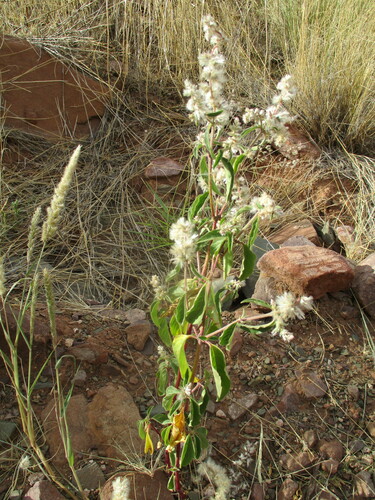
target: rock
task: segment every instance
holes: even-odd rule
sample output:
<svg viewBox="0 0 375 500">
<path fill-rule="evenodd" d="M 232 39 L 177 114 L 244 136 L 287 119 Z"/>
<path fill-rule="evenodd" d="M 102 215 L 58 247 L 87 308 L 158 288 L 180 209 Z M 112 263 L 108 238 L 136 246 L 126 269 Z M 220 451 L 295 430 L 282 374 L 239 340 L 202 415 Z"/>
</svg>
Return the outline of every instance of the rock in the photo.
<svg viewBox="0 0 375 500">
<path fill-rule="evenodd" d="M 306 452 L 301 452 L 297 454 L 285 454 L 280 457 L 280 463 L 290 472 L 296 472 L 307 468 L 314 462 L 315 458 L 311 452 L 305 451 Z"/>
<path fill-rule="evenodd" d="M 265 496 L 265 486 L 259 483 L 254 483 L 251 489 L 250 500 L 264 500 Z"/>
<path fill-rule="evenodd" d="M 73 355 L 77 360 L 88 363 L 94 365 L 99 365 L 108 362 L 108 351 L 102 346 L 90 340 L 86 342 L 73 346 L 67 350 L 68 354 Z"/>
<path fill-rule="evenodd" d="M 68 406 L 66 416 L 71 440 L 72 448 L 75 454 L 80 453 L 86 454 L 95 446 L 87 429 L 87 400 L 83 394 L 80 394 L 71 396 Z M 49 451 L 52 462 L 56 465 L 61 465 L 66 463 L 65 454 L 61 438 L 56 419 L 55 401 L 51 399 L 42 412 L 42 420 L 45 437 L 49 447 Z"/>
<path fill-rule="evenodd" d="M 269 239 L 272 244 L 282 245 L 291 238 L 300 237 L 306 238 L 310 242 L 309 244 L 319 245 L 320 241 L 315 229 L 312 223 L 307 219 L 305 219 L 298 222 L 286 225 L 270 236 Z"/>
<path fill-rule="evenodd" d="M 373 482 L 371 478 L 371 473 L 367 469 L 356 474 L 355 478 L 355 483 L 356 491 L 357 495 L 361 498 L 375 498 L 375 487 Z"/>
<path fill-rule="evenodd" d="M 281 399 L 276 408 L 281 413 L 288 413 L 298 411 L 301 402 L 295 384 L 290 383 L 285 386 Z"/>
<path fill-rule="evenodd" d="M 80 469 L 76 470 L 77 475 L 81 485 L 83 489 L 94 490 L 105 484 L 106 481 L 103 473 L 99 465 L 96 462 L 92 461 L 85 465 Z"/>
<path fill-rule="evenodd" d="M 87 374 L 85 370 L 78 370 L 73 378 L 73 381 L 75 385 L 79 387 L 83 387 L 85 385 L 87 378 Z"/>
<path fill-rule="evenodd" d="M 348 289 L 351 285 L 354 276 L 354 272 L 352 267 L 344 257 L 328 249 L 308 246 L 286 247 L 271 251 L 266 254 L 259 260 L 258 265 L 259 269 L 267 275 L 284 284 L 293 292 L 298 295 L 303 295 L 312 296 L 316 299 L 322 297 L 325 293 Z"/>
<path fill-rule="evenodd" d="M 143 320 L 132 324 L 125 329 L 126 334 L 128 343 L 132 346 L 138 351 L 142 351 L 145 346 L 147 340 L 152 332 L 152 324 L 147 320 Z"/>
<path fill-rule="evenodd" d="M 184 171 L 184 166 L 175 160 L 165 157 L 159 157 L 152 160 L 150 164 L 146 168 L 143 174 L 145 179 L 154 179 L 178 176 Z"/>
<path fill-rule="evenodd" d="M 302 246 L 306 245 L 311 246 L 316 246 L 314 243 L 304 236 L 299 235 L 301 236 L 294 236 L 289 238 L 284 242 L 280 245 L 280 247 L 291 246 Z"/>
<path fill-rule="evenodd" d="M 279 285 L 274 278 L 269 276 L 262 272 L 260 272 L 258 280 L 256 282 L 254 292 L 251 298 L 263 301 L 269 303 L 281 292 Z M 252 304 L 252 308 L 260 308 L 256 304 Z"/>
<path fill-rule="evenodd" d="M 339 462 L 341 461 L 344 455 L 344 448 L 342 444 L 336 439 L 329 441 L 322 441 L 319 445 L 318 449 L 321 454 L 325 458 L 333 459 Z"/>
<path fill-rule="evenodd" d="M 46 480 L 37 481 L 27 492 L 23 498 L 23 500 L 65 500 L 65 497 L 61 494 L 59 492 L 53 484 Z"/>
<path fill-rule="evenodd" d="M 272 250 L 277 249 L 279 245 L 275 243 L 271 243 L 267 238 L 257 237 L 254 242 L 252 249 L 256 257 L 256 262 L 266 253 Z M 259 275 L 259 270 L 254 266 L 254 270 L 251 276 L 245 280 L 245 286 L 240 289 L 247 299 L 248 298 L 252 297 L 254 292 Z"/>
<path fill-rule="evenodd" d="M 232 420 L 236 420 L 242 416 L 251 408 L 256 404 L 258 400 L 258 396 L 254 393 L 250 393 L 235 401 L 229 405 L 228 410 L 229 415 Z"/>
<path fill-rule="evenodd" d="M 327 393 L 327 387 L 324 381 L 314 372 L 310 371 L 306 372 L 302 370 L 296 370 L 296 374 L 297 380 L 296 384 L 299 391 L 305 398 L 310 399 L 314 399 L 322 397 Z"/>
<path fill-rule="evenodd" d="M 174 497 L 172 493 L 167 490 L 167 476 L 162 471 L 158 470 L 152 475 L 136 472 L 127 472 L 123 474 L 119 474 L 107 481 L 100 493 L 100 500 L 112 500 L 113 484 L 117 477 L 123 478 L 127 477 L 130 485 L 130 498 L 140 500 L 173 500 Z"/>
<path fill-rule="evenodd" d="M 15 128 L 30 133 L 54 139 L 67 138 L 83 138 L 94 134 L 99 127 L 105 110 L 104 101 L 110 91 L 101 83 L 63 63 L 40 47 L 32 44 L 25 40 L 3 34 L 0 38 L 0 68 L 5 126 Z"/>
<path fill-rule="evenodd" d="M 314 449 L 318 442 L 318 437 L 316 432 L 314 429 L 310 429 L 306 431 L 305 431 L 303 435 L 303 438 L 307 445 L 310 449 Z"/>
<path fill-rule="evenodd" d="M 239 329 L 235 329 L 234 333 L 233 334 L 232 340 L 230 344 L 230 354 L 231 356 L 235 356 L 242 349 L 243 343 L 243 337 Z"/>
<path fill-rule="evenodd" d="M 146 319 L 146 312 L 143 310 L 136 308 L 129 310 L 125 312 L 125 317 L 127 321 L 131 324 L 133 324 Z"/>
<path fill-rule="evenodd" d="M 343 304 L 339 312 L 340 312 L 340 316 L 344 319 L 353 319 L 359 317 L 360 313 L 357 307 L 352 306 L 344 304 Z"/>
<path fill-rule="evenodd" d="M 357 401 L 359 398 L 359 387 L 353 384 L 349 384 L 347 387 L 347 391 L 352 400 Z"/>
<path fill-rule="evenodd" d="M 339 462 L 336 460 L 331 458 L 326 460 L 321 463 L 321 468 L 325 473 L 326 471 L 329 475 L 333 475 L 336 474 L 339 466 Z"/>
<path fill-rule="evenodd" d="M 129 392 L 122 386 L 110 383 L 99 389 L 97 393 L 87 407 L 86 422 L 87 420 L 87 430 L 98 450 L 98 454 L 115 458 L 122 458 L 126 455 L 130 457 L 142 450 L 144 444 L 138 434 L 137 423 L 140 418 L 139 412 Z"/>
<path fill-rule="evenodd" d="M 368 314 L 373 318 L 375 318 L 375 252 L 374 252 L 356 266 L 354 272 L 354 278 L 352 288 L 359 302 Z"/>
<path fill-rule="evenodd" d="M 301 131 L 297 127 L 294 123 L 290 123 L 286 125 L 289 132 L 284 142 L 278 148 L 281 154 L 287 158 L 293 160 L 297 158 L 305 158 L 313 160 L 319 159 L 322 153 L 319 147 Z"/>
<path fill-rule="evenodd" d="M 335 232 L 337 237 L 344 246 L 346 249 L 351 248 L 354 246 L 355 242 L 354 229 L 352 226 L 346 225 L 342 225 L 335 228 Z"/>
<path fill-rule="evenodd" d="M 218 409 L 215 414 L 218 418 L 225 419 L 226 419 L 226 415 L 224 411 L 220 409 Z"/>
<path fill-rule="evenodd" d="M 369 422 L 366 427 L 367 427 L 367 430 L 371 437 L 375 438 L 375 422 Z"/>
<path fill-rule="evenodd" d="M 298 489 L 298 483 L 289 478 L 284 481 L 283 482 L 279 491 L 277 495 L 277 500 L 293 500 L 294 496 Z"/>
<path fill-rule="evenodd" d="M 338 497 L 334 494 L 329 491 L 323 491 L 319 493 L 318 500 L 338 500 Z"/>
<path fill-rule="evenodd" d="M 17 424 L 13 422 L 7 421 L 0 421 L 0 443 L 2 442 L 6 442 L 10 441 L 12 437 L 15 433 L 17 428 Z"/>
<path fill-rule="evenodd" d="M 130 457 L 134 454 L 139 453 L 143 445 L 137 431 L 137 422 L 140 418 L 139 412 L 131 396 L 124 387 L 109 383 L 97 391 L 90 403 L 83 394 L 74 395 L 70 399 L 67 410 L 67 421 L 72 443 L 72 448 L 76 456 L 80 454 L 87 454 L 93 449 L 97 450 L 99 455 L 109 456 L 113 458 L 123 458 L 125 454 Z M 55 402 L 51 400 L 42 413 L 44 431 L 49 448 L 52 460 L 57 466 L 66 463 L 64 450 L 56 421 Z"/>
</svg>

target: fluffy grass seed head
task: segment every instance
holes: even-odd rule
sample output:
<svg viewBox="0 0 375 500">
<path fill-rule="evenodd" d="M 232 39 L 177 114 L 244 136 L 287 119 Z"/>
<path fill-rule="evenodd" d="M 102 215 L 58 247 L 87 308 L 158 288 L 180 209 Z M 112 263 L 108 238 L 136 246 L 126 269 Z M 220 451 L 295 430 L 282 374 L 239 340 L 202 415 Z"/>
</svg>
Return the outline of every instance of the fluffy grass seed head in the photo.
<svg viewBox="0 0 375 500">
<path fill-rule="evenodd" d="M 0 259 L 0 296 L 2 297 L 4 296 L 6 292 L 5 283 L 6 279 L 5 281 L 4 261 L 4 256 L 1 256 Z"/>
<path fill-rule="evenodd" d="M 231 482 L 224 467 L 221 466 L 215 462 L 210 457 L 206 461 L 199 464 L 197 471 L 200 476 L 205 476 L 212 482 L 216 489 L 215 496 L 210 499 L 212 500 L 226 500 L 229 498 L 229 494 L 231 486 Z"/>
<path fill-rule="evenodd" d="M 31 466 L 31 462 L 30 457 L 26 454 L 24 454 L 21 458 L 18 464 L 19 469 L 27 471 L 30 467 Z"/>
<path fill-rule="evenodd" d="M 112 491 L 111 500 L 130 500 L 130 483 L 129 479 L 125 476 L 121 477 L 122 476 L 117 476 L 112 482 Z"/>
<path fill-rule="evenodd" d="M 66 196 L 72 180 L 74 172 L 76 168 L 81 150 L 80 144 L 73 153 L 58 185 L 55 190 L 50 206 L 47 210 L 47 218 L 43 224 L 42 233 L 42 242 L 45 243 L 52 238 L 53 238 L 57 231 L 57 228 L 62 209 L 64 208 Z"/>
<path fill-rule="evenodd" d="M 189 221 L 183 217 L 180 217 L 175 223 L 171 225 L 170 232 L 170 238 L 174 243 L 171 248 L 172 260 L 176 265 L 188 263 L 193 259 L 196 249 L 196 240 L 198 236 L 194 231 L 194 225 Z"/>
</svg>

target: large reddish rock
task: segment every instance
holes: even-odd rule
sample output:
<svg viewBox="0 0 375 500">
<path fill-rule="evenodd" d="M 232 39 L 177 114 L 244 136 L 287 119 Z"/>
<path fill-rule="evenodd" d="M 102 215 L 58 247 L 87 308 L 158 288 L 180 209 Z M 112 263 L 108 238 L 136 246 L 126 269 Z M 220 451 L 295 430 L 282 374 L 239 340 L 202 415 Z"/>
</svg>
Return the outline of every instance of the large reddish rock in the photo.
<svg viewBox="0 0 375 500">
<path fill-rule="evenodd" d="M 79 72 L 72 67 L 63 63 L 38 46 L 32 44 L 25 40 L 10 36 L 0 36 L 0 72 L 5 126 L 22 130 L 26 132 L 50 138 L 58 139 L 62 137 L 75 138 L 79 139 L 93 134 L 98 128 L 105 110 L 104 102 L 109 92 L 103 84 Z"/>
<path fill-rule="evenodd" d="M 303 295 L 312 296 L 316 299 L 322 297 L 325 293 L 343 290 L 350 288 L 354 275 L 354 271 L 352 265 L 342 256 L 333 251 L 323 248 L 309 246 L 305 246 L 283 247 L 266 253 L 258 262 L 258 268 L 265 274 L 286 285 L 293 292 L 298 295 Z"/>
<path fill-rule="evenodd" d="M 353 283 L 353 290 L 358 299 L 358 300 L 368 314 L 373 318 L 375 318 L 375 252 L 374 252 L 356 266 L 355 271 L 355 275 Z"/>
</svg>

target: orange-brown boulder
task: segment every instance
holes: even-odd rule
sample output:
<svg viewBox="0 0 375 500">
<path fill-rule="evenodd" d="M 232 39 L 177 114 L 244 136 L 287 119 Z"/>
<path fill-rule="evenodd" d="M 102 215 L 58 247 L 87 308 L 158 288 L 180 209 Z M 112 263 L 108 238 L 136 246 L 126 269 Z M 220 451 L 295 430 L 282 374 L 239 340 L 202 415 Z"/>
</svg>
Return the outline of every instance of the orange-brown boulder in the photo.
<svg viewBox="0 0 375 500">
<path fill-rule="evenodd" d="M 109 94 L 108 89 L 101 83 L 77 71 L 71 66 L 60 61 L 42 48 L 32 44 L 25 40 L 10 36 L 0 35 L 0 80 L 2 91 L 2 106 L 4 110 L 5 126 L 51 139 L 70 138 L 80 139 L 94 134 L 98 128 L 105 110 L 105 101 Z"/>
</svg>

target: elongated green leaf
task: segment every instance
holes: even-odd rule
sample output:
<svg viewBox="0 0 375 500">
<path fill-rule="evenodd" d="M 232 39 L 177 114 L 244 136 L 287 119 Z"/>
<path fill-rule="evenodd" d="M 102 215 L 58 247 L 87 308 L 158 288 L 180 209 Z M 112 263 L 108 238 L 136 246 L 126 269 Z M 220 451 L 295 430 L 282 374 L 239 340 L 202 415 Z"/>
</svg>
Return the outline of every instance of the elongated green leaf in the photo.
<svg viewBox="0 0 375 500">
<path fill-rule="evenodd" d="M 213 372 L 214 378 L 217 394 L 217 401 L 223 399 L 228 392 L 230 388 L 230 380 L 226 370 L 226 366 L 225 359 L 224 355 L 220 348 L 214 345 L 210 345 L 210 359 L 211 367 Z"/>
<path fill-rule="evenodd" d="M 186 322 L 193 324 L 197 324 L 201 323 L 203 317 L 205 312 L 206 306 L 206 287 L 204 284 L 200 290 L 195 298 L 194 302 L 192 306 L 189 310 L 186 315 Z"/>
<path fill-rule="evenodd" d="M 169 329 L 168 324 L 168 322 L 166 318 L 162 317 L 160 320 L 158 329 L 158 333 L 160 338 L 164 344 L 168 346 L 168 347 L 172 345 L 172 340 Z"/>
<path fill-rule="evenodd" d="M 175 337 L 181 333 L 181 327 L 176 318 L 176 315 L 174 314 L 171 319 L 169 323 L 169 329 L 172 336 Z"/>
<path fill-rule="evenodd" d="M 249 234 L 248 245 L 250 248 L 252 247 L 255 241 L 258 234 L 259 228 L 259 219 L 257 216 L 253 221 L 251 229 Z"/>
<path fill-rule="evenodd" d="M 176 491 L 176 480 L 175 482 L 176 477 L 175 474 L 171 474 L 171 475 L 168 480 L 167 487 L 168 490 L 174 492 L 172 491 Z"/>
<path fill-rule="evenodd" d="M 180 299 L 175 312 L 176 319 L 179 324 L 182 325 L 184 321 L 185 315 L 185 295 L 182 295 Z"/>
<path fill-rule="evenodd" d="M 221 335 L 219 340 L 219 344 L 225 347 L 229 346 L 233 335 L 235 329 L 237 325 L 235 324 L 233 324 L 226 328 Z"/>
<path fill-rule="evenodd" d="M 204 234 L 198 239 L 197 244 L 205 243 L 205 242 L 213 240 L 218 237 L 221 238 L 222 236 L 219 230 L 213 230 Z"/>
<path fill-rule="evenodd" d="M 223 110 L 217 110 L 219 111 L 207 113 L 206 116 L 209 117 L 216 117 L 223 113 Z"/>
<path fill-rule="evenodd" d="M 144 428 L 145 424 L 145 420 L 143 418 L 142 420 L 138 420 L 137 424 L 138 428 L 138 433 L 141 439 L 144 440 L 146 437 L 146 433 Z"/>
<path fill-rule="evenodd" d="M 171 422 L 168 416 L 164 413 L 160 413 L 152 416 L 152 420 L 156 421 L 161 424 L 164 425 L 171 423 Z"/>
<path fill-rule="evenodd" d="M 172 425 L 170 425 L 161 430 L 161 437 L 165 445 L 167 445 L 169 444 L 169 440 L 172 427 Z"/>
<path fill-rule="evenodd" d="M 243 161 L 246 157 L 246 155 L 245 154 L 241 154 L 234 159 L 233 164 L 233 168 L 234 174 L 236 174 L 239 166 Z"/>
<path fill-rule="evenodd" d="M 225 152 L 221 149 L 220 149 L 214 160 L 213 167 L 214 168 L 218 165 L 224 153 Z"/>
<path fill-rule="evenodd" d="M 196 428 L 195 434 L 199 437 L 202 448 L 205 449 L 209 446 L 209 442 L 207 438 L 207 435 L 208 431 L 205 427 L 201 427 L 197 429 Z"/>
<path fill-rule="evenodd" d="M 208 192 L 201 193 L 203 194 L 198 195 L 190 207 L 188 213 L 188 217 L 191 222 L 192 222 L 203 206 L 208 196 Z"/>
<path fill-rule="evenodd" d="M 226 240 L 226 236 L 220 236 L 222 237 L 217 237 L 214 239 L 212 241 L 211 245 L 211 249 L 214 255 L 217 255 L 220 251 L 223 245 Z"/>
<path fill-rule="evenodd" d="M 200 422 L 201 414 L 200 409 L 200 405 L 192 398 L 190 398 L 190 420 L 189 424 L 191 427 L 195 427 Z"/>
<path fill-rule="evenodd" d="M 198 435 L 194 435 L 193 438 L 194 453 L 197 460 L 198 459 L 199 459 L 201 455 L 202 450 L 201 441 Z"/>
<path fill-rule="evenodd" d="M 164 362 L 159 365 L 159 368 L 156 374 L 157 382 L 157 392 L 159 396 L 163 396 L 165 393 L 168 382 L 168 371 L 167 366 L 165 362 Z"/>
<path fill-rule="evenodd" d="M 239 279 L 240 281 L 243 280 L 247 279 L 252 273 L 253 272 L 256 260 L 256 256 L 255 254 L 247 245 L 243 244 L 243 258 L 241 266 L 241 271 Z"/>
<path fill-rule="evenodd" d="M 264 301 L 259 299 L 254 299 L 251 298 L 241 301 L 241 304 L 248 303 L 253 303 L 267 309 L 271 309 L 271 305 L 268 303 Z"/>
<path fill-rule="evenodd" d="M 156 300 L 151 304 L 150 313 L 151 319 L 157 328 L 158 326 L 159 328 L 160 322 L 159 311 L 160 301 Z"/>
<path fill-rule="evenodd" d="M 192 436 L 189 433 L 184 444 L 183 449 L 181 455 L 181 466 L 183 467 L 189 465 L 194 458 L 196 458 L 195 455 L 195 451 L 194 449 Z"/>
<path fill-rule="evenodd" d="M 185 353 L 185 345 L 187 340 L 193 336 L 187 335 L 180 335 L 173 340 L 173 351 L 176 357 L 182 377 L 184 377 L 187 372 L 190 371 L 189 368 Z"/>
<path fill-rule="evenodd" d="M 229 160 L 223 157 L 221 160 L 225 168 L 226 180 L 226 200 L 228 201 L 230 200 L 234 182 L 234 173 L 233 168 Z"/>
</svg>

